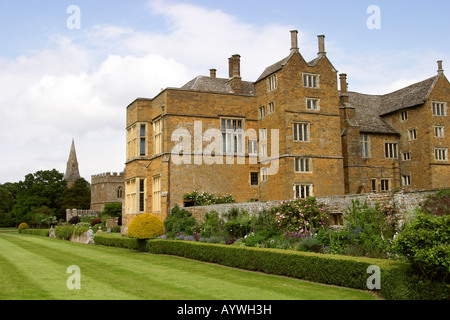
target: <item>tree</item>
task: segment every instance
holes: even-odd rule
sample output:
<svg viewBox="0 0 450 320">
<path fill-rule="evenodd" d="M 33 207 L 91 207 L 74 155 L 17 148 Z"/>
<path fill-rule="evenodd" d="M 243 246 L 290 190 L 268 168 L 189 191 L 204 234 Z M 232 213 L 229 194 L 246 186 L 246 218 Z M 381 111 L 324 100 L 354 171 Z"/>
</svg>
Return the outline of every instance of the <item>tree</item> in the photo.
<svg viewBox="0 0 450 320">
<path fill-rule="evenodd" d="M 71 187 L 66 189 L 63 193 L 59 203 L 61 215 L 64 215 L 66 209 L 83 209 L 85 210 L 90 209 L 91 199 L 91 193 L 90 184 L 83 178 L 78 178 Z"/>
<path fill-rule="evenodd" d="M 12 211 L 12 217 L 16 224 L 23 222 L 31 222 L 33 217 L 33 209 L 44 207 L 47 207 L 55 211 L 59 209 L 59 203 L 62 194 L 66 188 L 66 182 L 63 174 L 54 169 L 49 171 L 37 171 L 36 173 L 26 175 L 24 181 L 20 181 L 18 184 L 17 199 Z"/>
</svg>

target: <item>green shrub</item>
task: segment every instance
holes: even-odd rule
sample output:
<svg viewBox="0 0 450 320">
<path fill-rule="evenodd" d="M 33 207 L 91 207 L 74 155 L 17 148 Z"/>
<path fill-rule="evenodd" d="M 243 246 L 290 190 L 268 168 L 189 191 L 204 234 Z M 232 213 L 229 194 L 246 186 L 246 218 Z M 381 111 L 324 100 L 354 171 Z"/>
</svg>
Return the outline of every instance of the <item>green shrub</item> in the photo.
<svg viewBox="0 0 450 320">
<path fill-rule="evenodd" d="M 136 250 L 143 251 L 145 250 L 146 240 L 136 239 L 137 238 L 122 237 L 121 235 L 115 234 L 99 233 L 94 236 L 94 241 L 95 245 L 100 245 L 113 247 L 124 248 L 132 250 Z"/>
<path fill-rule="evenodd" d="M 162 221 L 155 215 L 146 213 L 139 215 L 135 216 L 128 226 L 127 236 L 131 238 L 142 239 L 151 239 L 155 238 L 164 234 L 164 225 Z"/>
<path fill-rule="evenodd" d="M 239 210 L 234 208 L 225 213 L 223 218 L 227 221 L 224 224 L 224 228 L 227 236 L 235 239 L 242 238 L 251 232 L 253 228 L 253 220 L 249 213 L 244 210 Z"/>
<path fill-rule="evenodd" d="M 166 233 L 168 237 L 174 237 L 180 234 L 189 235 L 193 235 L 194 233 L 193 227 L 197 226 L 197 222 L 193 216 L 192 218 L 192 213 L 184 209 L 182 209 L 177 205 L 172 209 L 170 214 L 164 222 L 164 226 Z"/>
<path fill-rule="evenodd" d="M 385 298 L 393 300 L 417 300 L 444 299 L 448 296 L 449 292 L 447 287 L 435 282 L 428 282 L 422 277 L 413 274 L 410 266 L 406 263 L 382 259 L 360 258 L 285 250 L 253 248 L 196 242 L 162 240 L 154 239 L 146 242 L 146 251 L 156 254 L 166 254 L 180 256 L 192 259 L 255 271 L 287 276 L 320 283 L 348 287 L 367 291 L 367 281 L 370 276 L 367 272 L 368 266 L 377 265 L 381 271 L 381 287 L 380 292 Z"/>
<path fill-rule="evenodd" d="M 74 231 L 74 233 L 79 236 L 84 233 L 88 231 L 90 227 L 90 223 L 84 222 L 80 222 L 75 226 Z"/>
<path fill-rule="evenodd" d="M 24 234 L 36 235 L 41 236 L 48 237 L 49 235 L 49 229 L 19 229 L 19 233 Z"/>
<path fill-rule="evenodd" d="M 208 238 L 217 235 L 222 234 L 224 231 L 224 223 L 223 219 L 220 218 L 218 213 L 216 211 L 212 211 L 205 214 L 202 221 L 201 222 L 195 229 L 194 227 L 194 232 L 200 233 L 200 237 L 206 237 Z"/>
<path fill-rule="evenodd" d="M 70 225 L 57 226 L 54 228 L 55 232 L 55 236 L 59 239 L 66 240 L 70 240 L 75 228 L 75 226 L 68 224 Z"/>
<path fill-rule="evenodd" d="M 318 239 L 315 237 L 311 237 L 307 236 L 309 237 L 305 237 L 300 240 L 297 246 L 297 250 L 299 251 L 308 252 L 319 252 L 321 248 Z"/>
<path fill-rule="evenodd" d="M 424 275 L 427 279 L 432 280 L 437 279 L 443 282 L 448 282 L 450 271 L 450 215 L 436 216 L 421 213 L 417 215 L 416 219 L 411 223 L 406 225 L 399 235 L 394 241 L 394 250 L 405 258 Z"/>
</svg>

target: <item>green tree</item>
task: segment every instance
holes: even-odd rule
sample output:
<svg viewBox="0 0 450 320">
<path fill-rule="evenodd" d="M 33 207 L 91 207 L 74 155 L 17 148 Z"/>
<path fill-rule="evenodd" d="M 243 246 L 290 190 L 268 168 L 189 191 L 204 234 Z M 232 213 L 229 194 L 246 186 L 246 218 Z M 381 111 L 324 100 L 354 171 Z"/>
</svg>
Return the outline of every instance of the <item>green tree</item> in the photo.
<svg viewBox="0 0 450 320">
<path fill-rule="evenodd" d="M 91 193 L 90 184 L 83 178 L 78 178 L 71 187 L 66 189 L 62 194 L 59 206 L 61 210 L 57 213 L 58 217 L 62 215 L 64 218 L 65 210 L 68 209 L 83 209 L 85 210 L 90 208 L 91 198 Z"/>
<path fill-rule="evenodd" d="M 102 216 L 103 215 L 111 217 L 117 217 L 121 218 L 122 214 L 122 203 L 118 202 L 120 203 L 106 203 L 102 212 Z"/>
<path fill-rule="evenodd" d="M 14 226 L 14 220 L 12 219 L 11 212 L 15 204 L 17 195 L 17 183 L 6 183 L 0 186 L 0 227 L 9 227 Z"/>
<path fill-rule="evenodd" d="M 18 184 L 17 199 L 12 211 L 12 217 L 17 224 L 23 222 L 31 222 L 33 217 L 33 209 L 44 207 L 47 207 L 53 210 L 59 210 L 59 202 L 62 194 L 66 188 L 66 182 L 63 174 L 54 169 L 53 170 L 41 171 L 37 171 L 36 173 L 26 175 L 24 181 L 20 181 Z"/>
</svg>

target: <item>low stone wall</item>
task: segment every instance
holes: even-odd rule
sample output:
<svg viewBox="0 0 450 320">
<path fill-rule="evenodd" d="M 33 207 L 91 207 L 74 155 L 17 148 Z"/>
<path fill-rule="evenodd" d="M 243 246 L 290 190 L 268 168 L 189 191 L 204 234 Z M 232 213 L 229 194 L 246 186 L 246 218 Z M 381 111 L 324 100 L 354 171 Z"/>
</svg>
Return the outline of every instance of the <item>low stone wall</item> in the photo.
<svg viewBox="0 0 450 320">
<path fill-rule="evenodd" d="M 100 217 L 101 212 L 92 210 L 88 210 L 72 209 L 66 209 L 66 222 L 67 222 L 74 216 L 85 217 L 83 216 L 94 217 Z"/>
<path fill-rule="evenodd" d="M 412 210 L 430 195 L 435 193 L 439 190 L 432 190 L 434 191 L 399 192 L 394 194 L 390 193 L 376 194 L 369 194 L 349 195 L 322 197 L 318 197 L 317 200 L 327 205 L 331 213 L 336 214 L 344 214 L 346 208 L 352 205 L 352 201 L 358 200 L 362 203 L 366 202 L 370 205 L 374 205 L 376 203 L 387 203 L 395 205 L 398 211 L 397 213 L 402 215 L 407 212 Z M 221 216 L 233 208 L 236 208 L 240 210 L 245 210 L 251 214 L 256 214 L 263 211 L 265 209 L 270 209 L 274 207 L 279 206 L 282 201 L 238 203 L 205 206 L 187 207 L 185 209 L 192 213 L 193 217 L 200 221 L 207 212 L 216 211 Z"/>
</svg>

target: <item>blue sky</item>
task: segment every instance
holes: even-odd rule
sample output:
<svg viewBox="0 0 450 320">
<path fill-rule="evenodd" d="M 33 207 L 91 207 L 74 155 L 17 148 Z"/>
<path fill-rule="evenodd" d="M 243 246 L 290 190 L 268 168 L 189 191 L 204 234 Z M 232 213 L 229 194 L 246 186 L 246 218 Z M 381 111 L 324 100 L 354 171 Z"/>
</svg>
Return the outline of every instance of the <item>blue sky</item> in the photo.
<svg viewBox="0 0 450 320">
<path fill-rule="evenodd" d="M 125 107 L 137 97 L 152 97 L 163 88 L 180 86 L 201 73 L 207 76 L 209 68 L 217 68 L 219 77 L 227 77 L 227 58 L 236 52 L 242 55 L 241 71 L 245 80 L 254 81 L 267 66 L 287 56 L 290 48 L 290 29 L 299 29 L 299 50 L 308 61 L 316 57 L 317 49 L 317 35 L 325 34 L 327 55 L 339 72 L 348 74 L 349 90 L 372 94 L 387 93 L 437 74 L 437 60 L 444 60 L 444 71 L 450 63 L 450 18 L 450 2 L 443 0 L 417 1 L 389 0 L 350 0 L 294 1 L 242 0 L 238 1 L 188 0 L 184 1 L 142 0 L 117 1 L 45 0 L 0 0 L 0 123 L 0 183 L 22 180 L 27 173 L 55 168 L 63 173 L 73 137 L 77 148 L 81 175 L 89 181 L 92 174 L 123 170 L 125 158 Z M 66 10 L 71 4 L 80 7 L 81 29 L 68 29 L 66 22 L 70 16 Z M 380 8 L 380 29 L 369 29 L 366 22 L 371 16 L 366 9 L 373 4 Z"/>
</svg>

